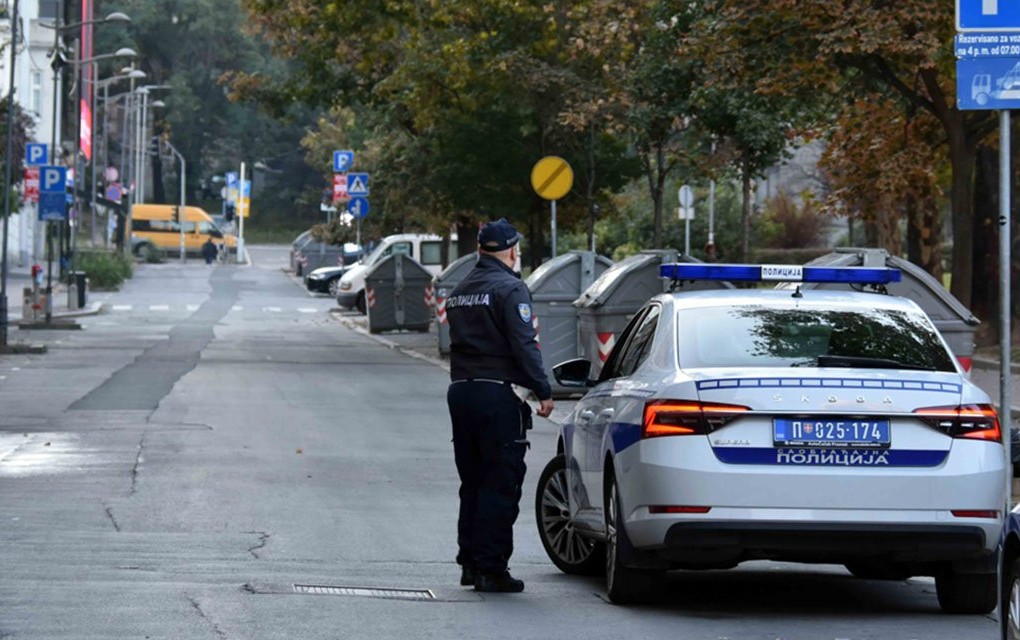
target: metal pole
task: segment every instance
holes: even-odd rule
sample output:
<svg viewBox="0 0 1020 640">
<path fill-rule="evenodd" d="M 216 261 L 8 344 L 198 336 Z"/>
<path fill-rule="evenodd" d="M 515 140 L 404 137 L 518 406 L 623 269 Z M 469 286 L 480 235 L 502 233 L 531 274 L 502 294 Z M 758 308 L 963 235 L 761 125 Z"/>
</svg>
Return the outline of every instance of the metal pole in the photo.
<svg viewBox="0 0 1020 640">
<path fill-rule="evenodd" d="M 239 222 L 239 232 L 237 240 L 236 259 L 237 264 L 243 262 L 244 248 L 244 219 L 248 212 L 248 208 L 250 204 L 250 199 L 246 202 L 244 197 L 245 173 L 246 164 L 242 162 L 240 168 L 240 172 L 238 190 L 238 198 L 237 215 Z"/>
<path fill-rule="evenodd" d="M 551 200 L 551 257 L 554 258 L 557 256 L 557 237 L 556 214 L 556 200 Z"/>
<path fill-rule="evenodd" d="M 685 241 L 684 256 L 690 256 L 690 218 L 691 208 L 686 208 L 685 215 Z"/>
<path fill-rule="evenodd" d="M 183 216 L 186 208 L 186 162 L 184 157 L 174 149 L 180 162 L 180 205 Z M 185 239 L 182 224 L 181 247 L 181 261 L 186 263 Z"/>
<path fill-rule="evenodd" d="M 98 155 L 95 142 L 96 138 L 95 134 L 96 122 L 96 87 L 95 78 L 99 74 L 93 70 L 89 74 L 90 92 L 90 116 L 91 120 L 90 129 L 91 167 L 91 178 L 90 183 L 91 187 L 90 204 L 91 231 L 90 235 L 93 247 L 96 245 L 96 207 L 97 201 L 96 192 L 97 188 L 96 169 Z"/>
<path fill-rule="evenodd" d="M 714 214 L 715 192 L 716 184 L 714 180 L 710 180 L 709 201 L 709 219 L 708 244 L 714 244 Z"/>
<path fill-rule="evenodd" d="M 1012 467 L 1010 446 L 1011 442 L 1012 410 L 1011 387 L 1011 334 L 1010 293 L 1010 204 L 1010 112 L 1003 109 L 1000 113 L 1000 173 L 999 260 L 1000 314 L 1000 423 L 1007 470 Z M 1006 511 L 1011 507 L 1012 473 L 1006 473 L 1005 480 Z"/>
<path fill-rule="evenodd" d="M 5 164 L 4 215 L 2 227 L 2 247 L 0 259 L 0 347 L 6 347 L 8 343 L 8 307 L 7 284 L 8 244 L 8 224 L 11 211 L 10 202 L 10 196 L 12 180 L 13 148 L 13 121 L 15 86 L 15 69 L 18 17 L 18 0 L 14 0 L 11 21 L 10 66 L 10 81 L 7 102 L 7 116 L 6 120 L 7 132 Z"/>
<path fill-rule="evenodd" d="M 60 80 L 62 65 L 58 64 L 54 67 L 52 130 L 51 134 L 50 163 L 54 165 L 59 164 L 61 156 L 57 151 L 58 131 L 61 125 L 59 101 L 60 93 Z M 52 282 L 53 260 L 53 237 L 52 223 L 48 220 L 43 223 L 46 243 L 47 265 L 47 281 L 45 293 L 45 321 L 48 325 L 52 319 Z M 54 24 L 54 56 L 60 56 L 62 52 L 60 42 L 60 32 L 61 12 L 57 11 Z"/>
</svg>

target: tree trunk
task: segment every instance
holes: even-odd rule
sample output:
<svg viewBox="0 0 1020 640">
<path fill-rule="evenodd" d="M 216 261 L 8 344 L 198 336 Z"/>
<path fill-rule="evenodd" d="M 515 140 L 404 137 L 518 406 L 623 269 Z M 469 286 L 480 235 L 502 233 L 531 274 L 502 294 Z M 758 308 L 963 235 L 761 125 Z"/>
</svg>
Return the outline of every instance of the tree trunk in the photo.
<svg viewBox="0 0 1020 640">
<path fill-rule="evenodd" d="M 908 198 L 906 203 L 907 215 L 907 257 L 909 261 L 921 267 L 941 283 L 943 275 L 941 241 L 941 220 L 937 206 L 933 201 L 918 202 L 915 198 Z"/>
<path fill-rule="evenodd" d="M 740 256 L 740 262 L 745 263 L 749 262 L 751 223 L 751 176 L 748 162 L 744 161 L 741 165 L 742 193 L 742 215 L 741 220 L 742 236 Z"/>
<path fill-rule="evenodd" d="M 977 258 L 973 265 L 972 290 L 971 302 L 968 306 L 975 315 L 989 326 L 994 336 L 998 336 L 999 305 L 998 300 L 999 227 L 997 223 L 999 207 L 999 182 L 998 149 L 982 146 L 976 149 L 974 191 L 973 250 Z"/>
</svg>

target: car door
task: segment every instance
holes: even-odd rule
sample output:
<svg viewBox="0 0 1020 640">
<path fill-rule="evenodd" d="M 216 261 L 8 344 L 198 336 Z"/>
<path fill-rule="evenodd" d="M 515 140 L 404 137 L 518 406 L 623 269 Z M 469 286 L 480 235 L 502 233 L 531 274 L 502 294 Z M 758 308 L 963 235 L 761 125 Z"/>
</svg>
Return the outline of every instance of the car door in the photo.
<svg viewBox="0 0 1020 640">
<path fill-rule="evenodd" d="M 590 485 L 601 489 L 593 497 L 592 505 L 601 517 L 603 493 L 601 487 L 605 486 L 605 459 L 607 454 L 615 454 L 616 448 L 629 440 L 627 433 L 642 420 L 643 406 L 648 392 L 647 385 L 632 378 L 649 355 L 661 314 L 661 305 L 651 302 L 632 322 L 618 358 L 611 366 L 604 369 L 606 392 L 592 423 L 588 445 L 591 449 L 587 457 L 595 462 L 589 474 Z"/>
<path fill-rule="evenodd" d="M 612 391 L 615 379 L 619 376 L 620 366 L 634 330 L 648 309 L 640 309 L 625 328 L 602 368 L 598 382 L 578 403 L 575 409 L 574 433 L 567 451 L 567 472 L 570 491 L 571 510 L 578 525 L 598 531 L 602 528 L 601 507 L 603 498 L 601 480 L 602 474 L 601 443 L 606 427 L 606 419 L 612 412 L 604 412 L 608 407 L 608 396 Z"/>
</svg>

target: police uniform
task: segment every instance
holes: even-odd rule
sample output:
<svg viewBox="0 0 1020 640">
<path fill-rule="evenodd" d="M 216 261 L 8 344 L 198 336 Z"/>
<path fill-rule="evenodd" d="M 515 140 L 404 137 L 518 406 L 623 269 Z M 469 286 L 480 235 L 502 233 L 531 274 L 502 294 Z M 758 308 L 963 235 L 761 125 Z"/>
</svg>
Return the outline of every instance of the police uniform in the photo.
<svg viewBox="0 0 1020 640">
<path fill-rule="evenodd" d="M 451 340 L 451 384 L 448 391 L 456 465 L 461 480 L 457 562 L 463 566 L 461 583 L 486 591 L 521 591 L 523 583 L 508 576 L 507 562 L 513 551 L 512 527 L 517 517 L 525 470 L 524 455 L 528 445 L 526 432 L 531 426 L 531 408 L 512 391 L 511 383 L 531 389 L 540 401 L 551 398 L 551 390 L 545 373 L 532 321 L 531 295 L 521 277 L 499 259 L 481 252 L 476 266 L 445 301 Z M 496 252 L 514 246 L 521 237 L 509 223 L 503 220 L 487 224 L 478 234 L 481 248 Z M 479 584 L 493 576 L 496 582 Z"/>
</svg>

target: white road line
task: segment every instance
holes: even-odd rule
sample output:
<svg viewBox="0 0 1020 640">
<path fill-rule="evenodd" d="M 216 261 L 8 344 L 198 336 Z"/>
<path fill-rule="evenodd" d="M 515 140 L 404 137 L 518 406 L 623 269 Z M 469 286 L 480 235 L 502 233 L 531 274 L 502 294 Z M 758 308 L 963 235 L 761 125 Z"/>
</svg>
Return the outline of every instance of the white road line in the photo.
<svg viewBox="0 0 1020 640">
<path fill-rule="evenodd" d="M 243 306 L 238 305 L 234 305 L 231 309 L 233 311 L 243 311 Z"/>
<path fill-rule="evenodd" d="M 133 306 L 131 305 L 113 305 L 112 308 L 115 311 L 128 311 L 132 310 Z"/>
<path fill-rule="evenodd" d="M 297 310 L 301 313 L 312 314 L 317 313 L 320 311 L 318 309 L 310 308 L 300 308 Z"/>
<path fill-rule="evenodd" d="M 201 306 L 197 304 L 187 304 L 186 307 L 188 311 L 196 311 Z"/>
<path fill-rule="evenodd" d="M 263 307 L 263 311 L 266 312 L 272 312 L 277 313 L 282 311 L 283 310 L 279 307 Z"/>
<path fill-rule="evenodd" d="M 169 305 L 150 305 L 149 308 L 150 311 L 169 311 Z"/>
</svg>

